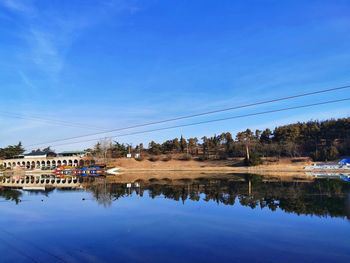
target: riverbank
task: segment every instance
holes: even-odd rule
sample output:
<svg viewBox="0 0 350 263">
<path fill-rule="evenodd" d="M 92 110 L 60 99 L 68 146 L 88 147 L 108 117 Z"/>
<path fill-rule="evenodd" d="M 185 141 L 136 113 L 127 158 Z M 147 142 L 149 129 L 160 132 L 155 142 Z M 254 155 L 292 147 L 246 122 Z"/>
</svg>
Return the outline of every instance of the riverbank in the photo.
<svg viewBox="0 0 350 263">
<path fill-rule="evenodd" d="M 156 179 L 160 180 L 164 178 L 174 180 L 184 178 L 194 179 L 203 176 L 208 176 L 230 174 L 255 174 L 263 176 L 267 178 L 283 178 L 288 180 L 290 178 L 299 178 L 304 179 L 316 174 L 333 173 L 339 174 L 344 173 L 348 174 L 350 170 L 305 170 L 305 167 L 312 163 L 310 159 L 306 158 L 293 158 L 269 159 L 265 159 L 262 165 L 250 167 L 242 166 L 243 159 L 221 160 L 214 160 L 198 161 L 192 160 L 184 161 L 178 160 L 160 161 L 154 161 L 146 160 L 138 161 L 134 159 L 121 158 L 114 161 L 110 165 L 120 168 L 118 178 L 127 181 L 135 181 L 139 179 L 143 180 Z"/>
<path fill-rule="evenodd" d="M 287 158 L 273 161 L 267 160 L 261 165 L 249 167 L 242 165 L 242 159 L 222 160 L 208 160 L 204 161 L 188 160 L 178 160 L 160 161 L 162 160 L 155 161 L 145 160 L 139 161 L 134 159 L 120 158 L 110 163 L 111 166 L 120 168 L 121 171 L 134 172 L 161 171 L 185 171 L 208 172 L 240 172 L 245 173 L 262 171 L 297 172 L 305 172 L 304 167 L 312 163 L 306 158 L 300 159 Z"/>
<path fill-rule="evenodd" d="M 288 177 L 304 177 L 310 175 L 310 173 L 349 173 L 349 170 L 305 170 L 305 166 L 309 166 L 313 163 L 307 158 L 282 158 L 278 159 L 272 158 L 265 158 L 262 165 L 248 167 L 243 165 L 243 159 L 239 158 L 224 160 L 207 160 L 203 161 L 193 160 L 183 160 L 173 159 L 165 161 L 161 159 L 154 161 L 148 159 L 138 160 L 127 158 L 121 158 L 112 160 L 108 163 L 108 167 L 117 167 L 119 174 L 114 176 L 119 177 L 125 174 L 133 174 L 132 178 L 136 179 L 139 178 L 150 179 L 151 177 L 162 179 L 166 173 L 168 178 L 173 179 L 186 177 L 191 178 L 198 177 L 198 175 L 209 174 L 257 174 L 265 176 Z M 38 174 L 51 174 L 53 170 L 8 170 L 4 171 L 5 175 Z"/>
</svg>

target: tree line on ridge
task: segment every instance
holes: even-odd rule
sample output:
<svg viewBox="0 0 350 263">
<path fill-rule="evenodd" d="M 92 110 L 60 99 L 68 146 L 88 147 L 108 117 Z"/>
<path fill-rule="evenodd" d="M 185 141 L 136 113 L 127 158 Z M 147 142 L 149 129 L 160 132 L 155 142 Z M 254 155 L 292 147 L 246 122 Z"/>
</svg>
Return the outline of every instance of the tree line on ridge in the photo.
<svg viewBox="0 0 350 263">
<path fill-rule="evenodd" d="M 134 146 L 117 142 L 108 141 L 104 140 L 99 142 L 92 148 L 87 150 L 94 156 L 98 158 L 119 158 L 124 157 L 129 153 L 134 154 L 138 153 L 141 157 L 147 155 L 155 156 L 166 155 L 170 157 L 175 154 L 180 154 L 184 160 L 193 159 L 203 160 L 216 159 L 224 159 L 238 157 L 245 157 L 247 164 L 252 165 L 258 164 L 262 157 L 310 157 L 315 161 L 331 161 L 341 157 L 350 155 L 350 118 L 341 118 L 322 121 L 316 121 L 300 122 L 276 127 L 271 131 L 268 127 L 264 130 L 254 130 L 247 129 L 238 133 L 234 136 L 231 132 L 226 132 L 209 137 L 205 136 L 201 138 L 194 137 L 190 138 L 183 137 L 171 139 L 161 143 L 151 141 L 146 148 L 143 144 Z M 20 141 L 17 145 L 11 145 L 4 148 L 0 148 L 0 158 L 7 159 L 24 153 L 25 151 Z"/>
<path fill-rule="evenodd" d="M 141 144 L 134 147 L 116 142 L 112 143 L 100 142 L 96 144 L 94 148 L 89 150 L 98 156 L 104 155 L 114 158 L 122 157 L 129 153 L 134 153 L 147 154 L 155 156 L 166 154 L 183 154 L 184 158 L 196 158 L 204 160 L 211 159 L 224 159 L 236 157 L 245 157 L 249 164 L 253 164 L 263 157 L 310 157 L 315 161 L 331 161 L 343 156 L 350 155 L 350 118 L 341 118 L 322 121 L 316 121 L 300 122 L 276 127 L 274 130 L 267 129 L 253 131 L 249 129 L 238 133 L 234 136 L 229 132 L 227 132 L 209 137 L 195 138 L 184 138 L 183 136 L 159 143 L 152 140 L 146 148 Z"/>
</svg>

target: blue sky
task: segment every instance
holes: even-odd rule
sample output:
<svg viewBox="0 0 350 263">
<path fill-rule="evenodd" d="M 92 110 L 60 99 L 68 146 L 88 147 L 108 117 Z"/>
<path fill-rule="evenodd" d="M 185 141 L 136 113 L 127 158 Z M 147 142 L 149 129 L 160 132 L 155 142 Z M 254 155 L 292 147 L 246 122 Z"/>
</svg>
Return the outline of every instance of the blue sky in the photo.
<svg viewBox="0 0 350 263">
<path fill-rule="evenodd" d="M 292 1 L 170 0 L 166 1 L 148 0 L 141 1 L 133 0 L 62 0 L 58 1 L 30 0 L 0 0 L 0 119 L 2 123 L 0 131 L 1 147 L 21 141 L 26 145 L 94 132 L 91 126 L 103 129 L 109 129 L 158 120 L 257 101 L 350 84 L 350 1 Z M 183 135 L 200 137 L 226 131 L 236 132 L 248 128 L 265 128 L 296 121 L 342 117 L 350 116 L 350 106 L 345 102 L 325 106 L 166 131 L 120 138 L 121 142 L 136 144 L 152 140 L 159 141 Z M 180 124 L 304 104 L 333 99 L 343 98 L 346 91 L 230 112 L 175 123 Z M 83 128 L 54 125 L 29 119 L 36 116 L 51 119 L 84 124 Z M 53 147 L 57 149 L 80 149 L 93 144 L 88 143 Z M 25 118 L 10 118 L 8 112 L 20 115 Z M 166 127 L 174 123 L 156 126 Z"/>
</svg>

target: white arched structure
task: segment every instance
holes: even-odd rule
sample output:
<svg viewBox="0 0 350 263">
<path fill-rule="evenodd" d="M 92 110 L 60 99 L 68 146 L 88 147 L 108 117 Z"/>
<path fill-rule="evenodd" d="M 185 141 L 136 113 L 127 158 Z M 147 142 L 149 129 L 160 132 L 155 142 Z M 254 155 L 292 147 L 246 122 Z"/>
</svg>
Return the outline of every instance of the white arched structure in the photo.
<svg viewBox="0 0 350 263">
<path fill-rule="evenodd" d="M 0 160 L 0 165 L 7 169 L 9 168 L 14 169 L 14 168 L 33 169 L 49 168 L 53 169 L 60 166 L 73 166 L 73 167 L 93 165 L 96 162 L 91 158 L 85 158 L 77 156 L 71 156 L 67 157 L 62 157 L 40 158 L 22 158 L 18 159 Z"/>
</svg>

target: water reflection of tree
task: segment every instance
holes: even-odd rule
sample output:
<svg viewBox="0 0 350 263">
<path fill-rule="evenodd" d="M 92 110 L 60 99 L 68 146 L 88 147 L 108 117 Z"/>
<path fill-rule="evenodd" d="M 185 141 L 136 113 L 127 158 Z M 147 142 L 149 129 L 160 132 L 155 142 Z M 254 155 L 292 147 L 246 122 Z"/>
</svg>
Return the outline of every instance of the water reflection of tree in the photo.
<svg viewBox="0 0 350 263">
<path fill-rule="evenodd" d="M 111 206 L 112 202 L 115 198 L 113 194 L 113 184 L 107 184 L 106 180 L 104 179 L 97 178 L 95 179 L 91 179 L 87 182 L 85 182 L 87 185 L 87 189 L 91 192 L 93 197 L 97 202 L 99 204 L 105 206 L 103 207 L 107 207 Z"/>
<path fill-rule="evenodd" d="M 20 198 L 22 195 L 21 191 L 12 189 L 5 188 L 1 189 L 0 187 L 0 198 L 4 199 L 8 201 L 14 201 L 17 205 L 21 200 Z"/>
<path fill-rule="evenodd" d="M 56 188 L 47 188 L 44 190 L 31 190 L 26 192 L 30 195 L 38 195 L 47 197 L 56 190 L 54 189 Z M 59 191 L 64 191 L 64 189 L 62 188 L 60 189 L 57 190 Z"/>
<path fill-rule="evenodd" d="M 240 181 L 227 179 L 222 180 L 214 179 L 205 179 L 167 182 L 156 180 L 140 182 L 140 187 L 127 188 L 125 184 L 111 183 L 101 182 L 88 185 L 88 189 L 92 192 L 95 199 L 101 204 L 108 207 L 115 200 L 134 194 L 142 196 L 146 190 L 151 198 L 156 198 L 160 196 L 185 203 L 187 200 L 198 201 L 202 199 L 207 202 L 213 201 L 219 204 L 230 205 L 234 205 L 236 200 L 243 206 L 254 208 L 266 208 L 272 211 L 279 209 L 289 213 L 309 215 L 340 217 L 349 217 L 347 205 L 347 197 L 350 190 L 350 185 L 344 182 L 337 180 L 317 180 L 313 182 L 292 182 L 272 181 L 274 182 L 263 181 L 261 177 L 252 175 L 243 176 Z"/>
<path fill-rule="evenodd" d="M 340 217 L 346 217 L 350 219 L 350 184 L 339 180 L 320 179 L 313 182 L 291 181 L 287 182 L 275 180 L 266 180 L 259 176 L 253 175 L 246 175 L 239 177 L 226 177 L 221 179 L 215 178 L 201 178 L 194 180 L 185 179 L 183 180 L 159 180 L 155 179 L 148 181 L 138 181 L 139 186 L 135 187 L 135 183 L 130 189 L 126 184 L 116 183 L 110 183 L 104 178 L 85 178 L 80 181 L 87 190 L 91 192 L 94 199 L 101 205 L 108 208 L 115 201 L 121 198 L 133 195 L 142 196 L 146 193 L 151 198 L 156 198 L 160 196 L 164 198 L 182 202 L 195 201 L 215 202 L 219 204 L 234 206 L 237 200 L 240 205 L 252 208 L 264 208 L 274 211 L 279 210 L 300 215 L 310 215 Z M 0 188 L 0 198 L 1 198 L 19 203 L 22 195 L 22 191 L 6 188 Z M 50 195 L 54 189 L 48 189 L 44 192 L 30 192 L 34 195 L 39 194 Z M 68 189 L 60 189 L 59 191 L 72 191 Z"/>
</svg>

